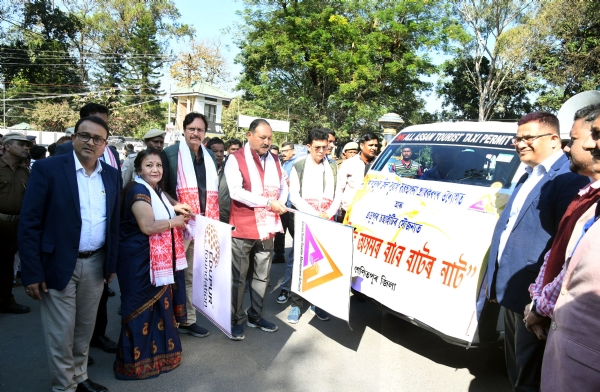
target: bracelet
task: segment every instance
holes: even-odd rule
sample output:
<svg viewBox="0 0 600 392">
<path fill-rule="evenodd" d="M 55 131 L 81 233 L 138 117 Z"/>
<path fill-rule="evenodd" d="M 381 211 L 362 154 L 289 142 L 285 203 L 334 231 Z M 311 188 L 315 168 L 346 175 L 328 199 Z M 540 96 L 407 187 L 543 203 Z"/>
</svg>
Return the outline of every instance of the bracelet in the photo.
<svg viewBox="0 0 600 392">
<path fill-rule="evenodd" d="M 170 219 L 168 221 L 169 225 L 169 229 L 172 229 L 172 225 Z"/>
</svg>

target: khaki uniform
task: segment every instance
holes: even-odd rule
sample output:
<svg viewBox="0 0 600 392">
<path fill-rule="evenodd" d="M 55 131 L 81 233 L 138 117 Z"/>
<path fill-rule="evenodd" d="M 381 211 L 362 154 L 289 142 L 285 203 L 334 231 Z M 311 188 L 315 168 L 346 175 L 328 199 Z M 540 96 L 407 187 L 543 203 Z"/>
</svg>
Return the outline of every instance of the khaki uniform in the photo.
<svg viewBox="0 0 600 392">
<path fill-rule="evenodd" d="M 14 298 L 12 294 L 12 286 L 14 274 L 13 266 L 15 253 L 17 252 L 17 239 L 18 217 L 20 213 L 28 179 L 30 173 L 28 169 L 19 165 L 14 171 L 4 160 L 0 158 L 0 236 L 3 244 L 0 248 L 0 310 L 8 308 L 14 304 Z"/>
</svg>

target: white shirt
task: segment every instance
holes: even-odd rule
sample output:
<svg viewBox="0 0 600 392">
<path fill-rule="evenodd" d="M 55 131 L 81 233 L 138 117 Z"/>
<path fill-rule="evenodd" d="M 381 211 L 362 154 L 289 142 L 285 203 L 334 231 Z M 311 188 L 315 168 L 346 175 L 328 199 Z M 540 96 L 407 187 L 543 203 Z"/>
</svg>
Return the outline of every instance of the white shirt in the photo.
<svg viewBox="0 0 600 392">
<path fill-rule="evenodd" d="M 267 207 L 268 198 L 265 197 L 259 194 L 248 191 L 243 188 L 243 179 L 240 171 L 238 161 L 234 156 L 227 159 L 224 172 L 230 193 L 230 198 L 246 205 L 252 208 L 259 207 Z M 282 175 L 280 187 L 280 195 L 278 201 L 285 205 L 289 195 L 288 187 L 286 182 L 287 178 L 287 174 L 282 169 Z M 265 165 L 266 153 L 260 159 L 261 164 Z"/>
<path fill-rule="evenodd" d="M 512 204 L 508 222 L 500 238 L 498 253 L 498 263 L 500 263 L 502 255 L 504 249 L 525 201 L 530 193 L 533 189 L 556 162 L 564 153 L 561 149 L 558 152 L 552 155 L 538 165 L 533 168 L 527 166 L 525 169 L 529 176 L 521 186 Z"/>
<path fill-rule="evenodd" d="M 104 246 L 106 233 L 106 197 L 104 185 L 101 175 L 102 167 L 99 160 L 93 173 L 88 176 L 75 153 L 73 152 L 75 160 L 76 175 L 78 187 L 80 206 L 80 212 L 82 221 L 79 248 L 79 252 L 94 251 Z"/>
<path fill-rule="evenodd" d="M 304 199 L 300 195 L 300 188 L 301 186 L 298 174 L 295 167 L 292 167 L 290 177 L 290 185 L 289 189 L 290 197 L 290 202 L 301 212 L 316 216 L 320 213 Z M 329 160 L 325 159 L 320 164 L 306 165 L 305 167 L 304 178 L 314 178 L 314 181 L 311 181 L 309 185 L 304 181 L 304 186 L 310 185 L 315 190 L 314 194 L 323 194 L 325 191 L 322 179 L 325 173 L 325 164 L 329 164 Z M 340 198 L 334 198 L 334 200 L 328 209 L 325 211 L 330 218 L 336 214 L 339 207 Z M 310 155 L 305 158 L 313 160 Z"/>
<path fill-rule="evenodd" d="M 347 211 L 356 193 L 361 187 L 365 174 L 365 168 L 366 166 L 359 153 L 353 157 L 344 161 L 339 168 L 337 176 L 337 183 L 333 205 L 340 205 L 345 210 Z"/>
</svg>

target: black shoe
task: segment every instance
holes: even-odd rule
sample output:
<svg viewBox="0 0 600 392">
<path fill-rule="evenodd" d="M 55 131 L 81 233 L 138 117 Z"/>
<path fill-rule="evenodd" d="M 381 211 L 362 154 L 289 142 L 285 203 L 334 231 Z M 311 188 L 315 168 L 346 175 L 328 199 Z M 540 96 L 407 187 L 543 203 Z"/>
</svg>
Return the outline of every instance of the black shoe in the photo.
<svg viewBox="0 0 600 392">
<path fill-rule="evenodd" d="M 22 314 L 29 313 L 31 310 L 29 306 L 21 305 L 17 303 L 13 303 L 10 307 L 0 310 L 0 313 L 5 313 Z"/>
<path fill-rule="evenodd" d="M 89 367 L 93 365 L 94 365 L 95 361 L 94 360 L 91 356 L 88 355 L 88 361 L 87 366 Z"/>
<path fill-rule="evenodd" d="M 185 325 L 180 324 L 178 328 L 178 332 L 181 334 L 190 334 L 193 336 L 201 338 L 207 337 L 209 335 L 209 331 L 204 328 L 201 327 L 197 324 L 192 324 L 188 326 L 183 326 Z"/>
<path fill-rule="evenodd" d="M 276 255 L 273 257 L 272 264 L 279 263 L 286 263 L 286 260 L 284 255 Z"/>
<path fill-rule="evenodd" d="M 108 353 L 116 353 L 117 349 L 117 343 L 116 343 L 106 336 L 101 335 L 91 340 L 90 345 L 90 346 L 99 348 Z"/>
<path fill-rule="evenodd" d="M 108 392 L 107 388 L 99 384 L 93 382 L 89 379 L 86 380 L 78 384 L 77 387 L 76 392 Z"/>
<path fill-rule="evenodd" d="M 114 297 L 116 294 L 116 292 L 112 289 L 109 287 L 107 288 L 108 294 L 109 297 Z"/>
</svg>

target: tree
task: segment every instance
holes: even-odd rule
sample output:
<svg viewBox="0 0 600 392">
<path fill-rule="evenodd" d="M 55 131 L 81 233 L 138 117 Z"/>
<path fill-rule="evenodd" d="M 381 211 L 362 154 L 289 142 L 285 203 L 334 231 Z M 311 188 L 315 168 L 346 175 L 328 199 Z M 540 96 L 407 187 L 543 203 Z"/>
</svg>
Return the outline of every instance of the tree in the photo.
<svg viewBox="0 0 600 392">
<path fill-rule="evenodd" d="M 539 95 L 538 104 L 541 108 L 548 110 L 558 110 L 567 99 L 580 92 L 593 89 L 600 83 L 600 2 L 589 0 L 544 0 L 533 16 L 510 35 L 510 46 L 518 48 L 526 48 L 525 54 L 528 71 L 541 80 L 545 87 Z"/>
<path fill-rule="evenodd" d="M 159 79 L 162 75 L 160 71 L 163 65 L 162 58 L 160 52 L 160 47 L 156 39 L 157 29 L 150 15 L 148 13 L 138 21 L 135 28 L 131 39 L 128 43 L 126 51 L 128 54 L 125 60 L 127 69 L 127 75 L 124 80 L 124 85 L 128 92 L 129 97 L 124 101 L 129 104 L 144 104 L 147 110 L 155 114 L 160 114 L 160 105 L 158 104 L 160 83 Z"/>
<path fill-rule="evenodd" d="M 466 75 L 465 79 L 477 92 L 478 121 L 484 121 L 490 118 L 494 113 L 494 109 L 502 96 L 507 94 L 509 88 L 523 82 L 526 78 L 526 72 L 522 64 L 523 56 L 515 53 L 517 48 L 507 45 L 503 35 L 518 23 L 532 5 L 534 0 L 451 0 L 455 13 L 460 16 L 464 28 L 467 34 L 462 40 L 463 45 L 456 50 L 456 57 L 463 60 L 463 67 Z"/>
<path fill-rule="evenodd" d="M 309 129 L 316 126 L 328 126 L 346 135 L 354 131 L 378 130 L 377 118 L 386 112 L 393 111 L 408 119 L 425 105 L 418 94 L 431 86 L 420 78 L 436 70 L 426 52 L 442 46 L 459 28 L 443 17 L 442 3 L 438 1 L 312 0 L 300 1 L 246 0 L 244 32 L 237 43 L 241 51 L 236 61 L 245 67 L 237 88 L 245 91 L 245 98 L 252 101 L 254 106 L 285 120 L 289 114 L 292 124 L 292 140 L 302 140 Z"/>
<path fill-rule="evenodd" d="M 0 44 L 1 59 L 0 64 L 0 75 L 7 89 L 6 94 L 7 99 L 19 99 L 18 104 L 8 108 L 11 113 L 7 115 L 10 124 L 29 120 L 26 114 L 26 110 L 33 107 L 34 99 L 44 95 L 67 94 L 81 91 L 81 80 L 77 68 L 77 62 L 69 53 L 69 42 L 77 33 L 79 22 L 77 18 L 56 8 L 52 8 L 50 2 L 46 0 L 37 0 L 23 4 L 23 8 L 17 8 L 22 14 L 22 22 L 17 23 L 12 15 L 10 31 L 2 37 Z"/>
<path fill-rule="evenodd" d="M 33 109 L 28 113 L 31 123 L 34 124 L 36 129 L 45 131 L 64 132 L 66 128 L 74 126 L 79 118 L 79 113 L 71 108 L 66 99 L 58 103 L 44 102 L 36 102 Z"/>
<path fill-rule="evenodd" d="M 221 51 L 222 43 L 218 40 L 206 40 L 198 42 L 193 39 L 189 45 L 189 49 L 183 51 L 177 55 L 177 61 L 171 66 L 170 73 L 172 78 L 175 79 L 180 87 L 190 87 L 193 82 L 202 81 L 215 86 L 221 86 L 229 82 L 229 74 L 227 70 L 227 63 Z"/>
<path fill-rule="evenodd" d="M 474 120 L 479 118 L 480 93 L 471 82 L 470 71 L 476 68 L 476 60 L 472 58 L 456 58 L 445 62 L 441 65 L 442 77 L 438 82 L 436 92 L 443 100 L 442 108 L 446 109 L 441 115 L 446 119 Z M 532 110 L 532 106 L 527 95 L 533 91 L 533 85 L 522 78 L 518 78 L 509 74 L 505 80 L 503 89 L 496 95 L 489 98 L 488 103 L 490 109 L 488 119 L 515 119 Z M 482 84 L 486 84 L 490 75 L 490 62 L 486 56 L 480 60 L 479 71 L 481 78 Z"/>
</svg>

